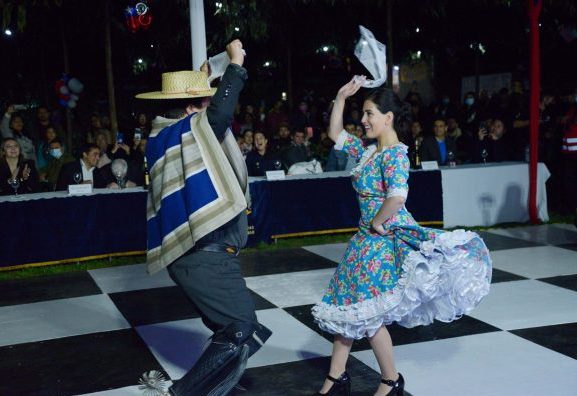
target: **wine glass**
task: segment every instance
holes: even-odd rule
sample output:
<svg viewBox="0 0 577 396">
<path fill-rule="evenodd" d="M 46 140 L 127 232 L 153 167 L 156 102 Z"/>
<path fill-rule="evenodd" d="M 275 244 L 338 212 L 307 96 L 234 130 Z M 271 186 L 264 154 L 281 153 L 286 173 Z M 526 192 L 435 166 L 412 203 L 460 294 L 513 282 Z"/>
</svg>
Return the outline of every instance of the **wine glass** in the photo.
<svg viewBox="0 0 577 396">
<path fill-rule="evenodd" d="M 18 197 L 18 189 L 20 186 L 20 179 L 16 177 L 14 177 L 8 180 L 8 184 L 13 188 L 15 197 Z"/>
<path fill-rule="evenodd" d="M 82 180 L 82 174 L 79 172 L 75 172 L 73 176 L 73 180 L 78 184 L 80 184 Z"/>
<path fill-rule="evenodd" d="M 483 149 L 481 153 L 481 156 L 483 160 L 483 163 L 486 165 L 487 162 L 486 162 L 488 155 L 488 151 L 485 149 Z"/>
</svg>

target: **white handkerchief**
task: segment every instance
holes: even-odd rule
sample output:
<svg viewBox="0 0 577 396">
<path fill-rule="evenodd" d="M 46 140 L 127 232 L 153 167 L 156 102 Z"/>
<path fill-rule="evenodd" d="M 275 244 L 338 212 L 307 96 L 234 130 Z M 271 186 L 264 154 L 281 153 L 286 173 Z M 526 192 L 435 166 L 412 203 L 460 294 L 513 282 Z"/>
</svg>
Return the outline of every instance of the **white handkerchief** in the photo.
<svg viewBox="0 0 577 396">
<path fill-rule="evenodd" d="M 214 56 L 209 58 L 208 63 L 209 61 L 209 66 L 211 73 L 208 80 L 209 84 L 214 80 L 222 76 L 225 72 L 227 67 L 230 63 L 230 59 L 226 51 L 224 51 Z M 243 50 L 244 55 L 246 56 L 246 52 Z"/>
<path fill-rule="evenodd" d="M 354 54 L 370 73 L 374 80 L 366 80 L 362 87 L 369 88 L 376 88 L 383 84 L 387 79 L 386 46 L 380 42 L 376 40 L 372 32 L 361 25 L 359 27 L 361 37 L 355 48 Z"/>
</svg>

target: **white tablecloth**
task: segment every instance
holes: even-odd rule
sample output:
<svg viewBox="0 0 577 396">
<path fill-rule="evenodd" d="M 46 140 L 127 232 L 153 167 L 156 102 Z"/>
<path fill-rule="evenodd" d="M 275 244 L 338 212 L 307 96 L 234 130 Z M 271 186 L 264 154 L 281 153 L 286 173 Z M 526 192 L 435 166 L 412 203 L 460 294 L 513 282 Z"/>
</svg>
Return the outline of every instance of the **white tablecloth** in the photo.
<svg viewBox="0 0 577 396">
<path fill-rule="evenodd" d="M 442 168 L 443 206 L 444 227 L 449 228 L 459 226 L 488 226 L 500 223 L 511 222 L 524 222 L 529 220 L 528 206 L 529 188 L 529 163 L 501 163 L 482 165 L 466 165 L 453 168 Z M 543 221 L 548 221 L 547 198 L 545 183 L 551 174 L 543 163 L 538 163 L 537 200 L 538 217 Z"/>
</svg>

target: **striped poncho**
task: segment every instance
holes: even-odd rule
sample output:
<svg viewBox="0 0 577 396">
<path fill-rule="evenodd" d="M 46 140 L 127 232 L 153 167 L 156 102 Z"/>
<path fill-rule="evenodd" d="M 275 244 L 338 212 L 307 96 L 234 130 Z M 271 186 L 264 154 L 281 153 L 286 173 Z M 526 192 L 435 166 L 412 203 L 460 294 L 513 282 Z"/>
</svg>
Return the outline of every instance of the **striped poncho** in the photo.
<svg viewBox="0 0 577 396">
<path fill-rule="evenodd" d="M 174 120 L 158 117 L 153 121 L 153 129 L 147 143 L 146 154 L 147 162 L 150 168 L 151 184 L 148 194 L 147 209 L 147 268 L 149 273 L 154 273 L 169 265 L 193 247 L 199 239 L 232 219 L 247 207 L 247 177 L 246 166 L 239 148 L 229 129 L 223 142 L 219 143 L 209 124 L 206 112 L 199 112 L 178 120 Z"/>
</svg>

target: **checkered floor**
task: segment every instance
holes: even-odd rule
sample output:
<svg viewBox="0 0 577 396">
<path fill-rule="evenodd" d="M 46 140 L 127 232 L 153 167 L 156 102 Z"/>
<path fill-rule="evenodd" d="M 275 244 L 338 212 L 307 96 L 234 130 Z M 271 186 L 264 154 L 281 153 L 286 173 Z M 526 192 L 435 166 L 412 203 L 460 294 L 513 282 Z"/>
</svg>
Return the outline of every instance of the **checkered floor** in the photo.
<svg viewBox="0 0 577 396">
<path fill-rule="evenodd" d="M 154 276 L 146 275 L 142 264 L 34 279 L 0 283 L 0 395 L 142 395 L 135 385 L 142 372 L 153 369 L 163 371 L 168 379 L 179 378 L 191 367 L 209 333 L 165 272 Z M 495 268 L 491 293 L 471 315 L 453 323 L 410 329 L 390 326 L 398 368 L 404 374 L 410 395 L 557 395 L 575 396 L 577 392 L 577 230 L 571 225 L 546 225 L 526 228 L 499 229 L 481 233 L 492 253 Z M 242 383 L 248 390 L 236 395 L 307 395 L 316 391 L 327 371 L 331 349 L 330 337 L 320 333 L 312 321 L 310 306 L 319 299 L 346 244 L 337 244 L 241 255 L 248 287 L 254 292 L 259 320 L 274 331 L 273 335 L 263 349 L 250 359 Z M 348 369 L 353 378 L 354 395 L 371 395 L 379 383 L 376 362 L 366 341 L 355 343 Z"/>
</svg>

